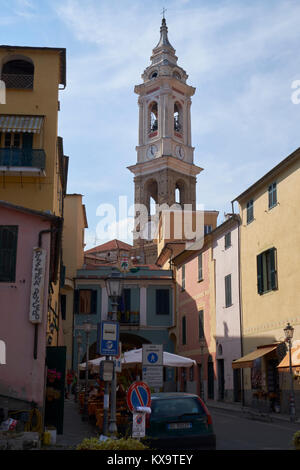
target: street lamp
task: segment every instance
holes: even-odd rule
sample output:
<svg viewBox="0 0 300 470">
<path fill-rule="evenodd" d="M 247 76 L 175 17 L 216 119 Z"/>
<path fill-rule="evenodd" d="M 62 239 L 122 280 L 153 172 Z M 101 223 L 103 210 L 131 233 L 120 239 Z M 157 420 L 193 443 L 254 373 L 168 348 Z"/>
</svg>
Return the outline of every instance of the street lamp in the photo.
<svg viewBox="0 0 300 470">
<path fill-rule="evenodd" d="M 116 276 L 112 276 L 106 279 L 105 282 L 108 296 L 111 301 L 112 311 L 109 320 L 113 321 L 117 323 L 117 314 L 118 300 L 122 293 L 122 279 L 119 274 Z M 110 415 L 109 432 L 113 434 L 117 433 L 116 416 L 116 372 L 114 366 L 113 379 L 111 385 L 111 402 Z M 113 360 L 114 358 L 108 355 L 107 359 Z"/>
<path fill-rule="evenodd" d="M 89 337 L 92 327 L 92 323 L 90 323 L 87 319 L 87 321 L 83 323 L 83 328 L 86 334 L 86 361 L 85 382 L 85 387 L 84 402 L 84 406 L 82 420 L 84 421 L 88 419 L 88 412 L 87 408 L 88 396 L 88 371 L 89 351 Z"/>
<path fill-rule="evenodd" d="M 286 341 L 288 343 L 289 347 L 289 357 L 290 379 L 291 383 L 290 390 L 290 421 L 294 422 L 295 420 L 295 405 L 294 384 L 293 379 L 292 362 L 292 358 L 291 351 L 292 341 L 294 330 L 294 328 L 288 323 L 284 330 Z"/>
<path fill-rule="evenodd" d="M 79 332 L 76 337 L 77 344 L 78 348 L 77 359 L 77 379 L 76 390 L 77 388 L 76 401 L 77 401 L 79 397 L 80 387 L 79 379 L 80 377 L 80 367 L 79 369 L 81 355 L 82 351 L 82 334 Z"/>
</svg>

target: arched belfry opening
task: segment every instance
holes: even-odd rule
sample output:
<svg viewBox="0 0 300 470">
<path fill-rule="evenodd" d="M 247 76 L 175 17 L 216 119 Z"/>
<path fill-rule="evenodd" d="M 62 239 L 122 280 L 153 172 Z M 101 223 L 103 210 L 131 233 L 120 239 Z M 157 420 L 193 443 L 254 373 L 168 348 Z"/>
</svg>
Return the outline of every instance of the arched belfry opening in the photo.
<svg viewBox="0 0 300 470">
<path fill-rule="evenodd" d="M 149 106 L 149 133 L 152 133 L 157 132 L 158 128 L 158 106 L 157 102 L 153 101 L 155 102 L 151 102 Z"/>
<path fill-rule="evenodd" d="M 155 179 L 151 179 L 146 183 L 145 187 L 146 207 L 147 207 L 148 215 L 155 215 L 156 210 L 155 205 L 158 204 L 158 185 L 156 180 Z"/>
<path fill-rule="evenodd" d="M 184 181 L 180 179 L 181 180 L 177 180 L 175 184 L 175 195 L 174 199 L 176 204 L 180 204 L 182 207 L 185 202 L 185 185 Z"/>
<path fill-rule="evenodd" d="M 182 134 L 182 107 L 179 102 L 175 102 L 174 105 L 174 131 L 178 133 Z"/>
</svg>

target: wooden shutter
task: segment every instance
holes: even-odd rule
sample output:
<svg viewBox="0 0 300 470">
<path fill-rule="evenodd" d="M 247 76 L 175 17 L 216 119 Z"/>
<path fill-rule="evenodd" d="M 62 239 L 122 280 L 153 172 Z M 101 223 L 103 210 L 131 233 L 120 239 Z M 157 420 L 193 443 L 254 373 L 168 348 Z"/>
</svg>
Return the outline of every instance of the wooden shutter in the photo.
<svg viewBox="0 0 300 470">
<path fill-rule="evenodd" d="M 261 254 L 257 256 L 257 285 L 258 293 L 261 295 L 263 292 L 264 291 L 263 286 L 263 254 Z"/>
<path fill-rule="evenodd" d="M 91 314 L 96 314 L 97 312 L 97 290 L 91 290 Z"/>
<path fill-rule="evenodd" d="M 225 299 L 226 307 L 228 307 L 232 305 L 231 285 L 231 274 L 225 277 Z"/>
<path fill-rule="evenodd" d="M 272 290 L 276 290 L 278 288 L 277 283 L 277 252 L 276 248 L 272 248 L 270 251 L 270 270 L 271 288 Z"/>
</svg>

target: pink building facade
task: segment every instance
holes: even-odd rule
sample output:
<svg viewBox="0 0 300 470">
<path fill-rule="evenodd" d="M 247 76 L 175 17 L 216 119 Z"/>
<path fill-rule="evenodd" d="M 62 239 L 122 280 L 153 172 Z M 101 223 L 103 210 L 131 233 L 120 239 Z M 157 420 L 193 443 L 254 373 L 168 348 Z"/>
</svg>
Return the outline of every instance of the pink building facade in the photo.
<svg viewBox="0 0 300 470">
<path fill-rule="evenodd" d="M 239 217 L 234 214 L 215 230 L 213 234 L 213 257 L 215 269 L 215 307 L 216 329 L 216 354 L 217 376 L 217 394 L 216 399 L 232 402 L 233 401 L 242 401 L 241 378 L 241 373 L 240 369 L 232 370 L 232 361 L 242 356 L 241 343 L 241 321 L 240 298 L 239 250 Z"/>
<path fill-rule="evenodd" d="M 177 264 L 178 280 L 177 286 L 178 292 L 178 321 L 179 333 L 177 353 L 195 360 L 196 365 L 188 369 L 181 369 L 178 378 L 178 390 L 199 394 L 205 399 L 214 399 L 215 393 L 216 372 L 215 353 L 215 335 L 214 306 L 212 294 L 213 266 L 211 262 L 212 253 L 211 244 L 211 236 L 207 235 L 205 245 L 200 251 L 192 252 L 184 252 L 173 261 Z"/>
<path fill-rule="evenodd" d="M 7 408 L 20 409 L 21 404 L 27 408 L 32 401 L 36 403 L 41 410 L 44 406 L 45 388 L 45 372 L 48 292 L 49 282 L 55 268 L 53 261 L 57 250 L 57 240 L 54 234 L 59 224 L 60 219 L 48 214 L 27 209 L 0 201 L 0 318 L 0 340 L 5 342 L 6 350 L 6 364 L 0 364 L 0 407 Z M 36 252 L 45 254 L 44 262 L 36 261 Z M 35 289 L 39 284 L 39 305 L 37 305 L 37 294 Z M 39 277 L 34 277 L 37 272 Z"/>
</svg>

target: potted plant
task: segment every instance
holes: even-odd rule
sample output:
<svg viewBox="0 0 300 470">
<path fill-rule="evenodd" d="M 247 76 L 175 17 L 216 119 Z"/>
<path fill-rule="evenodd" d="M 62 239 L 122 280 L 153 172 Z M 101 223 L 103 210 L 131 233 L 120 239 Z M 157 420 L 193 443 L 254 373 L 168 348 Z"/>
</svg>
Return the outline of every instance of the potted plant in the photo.
<svg viewBox="0 0 300 470">
<path fill-rule="evenodd" d="M 297 431 L 293 436 L 293 443 L 296 450 L 300 450 L 300 431 Z"/>
</svg>

